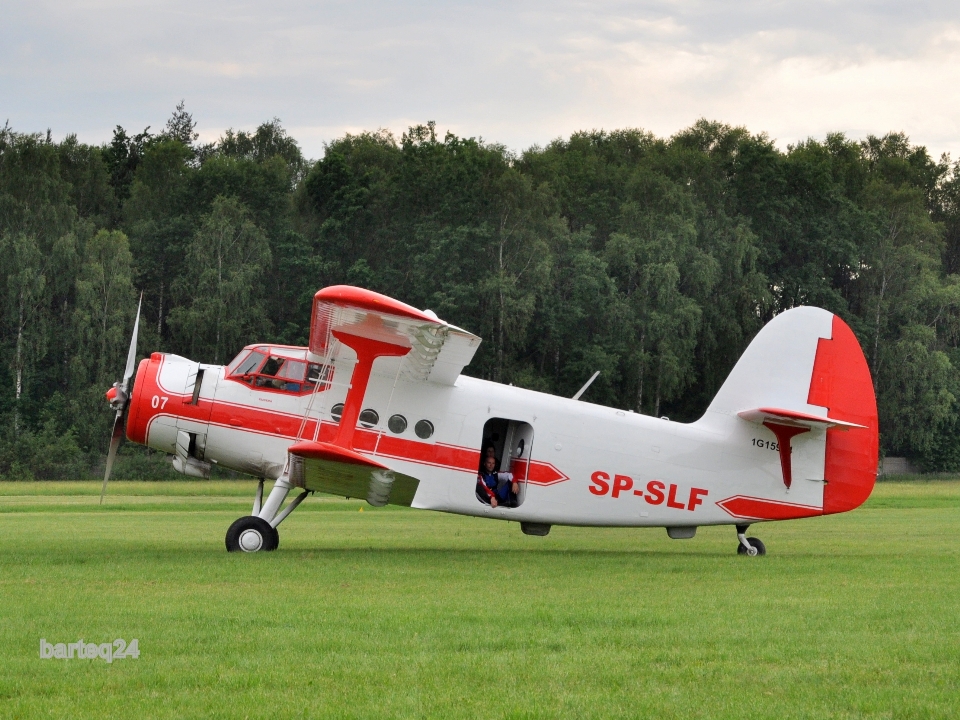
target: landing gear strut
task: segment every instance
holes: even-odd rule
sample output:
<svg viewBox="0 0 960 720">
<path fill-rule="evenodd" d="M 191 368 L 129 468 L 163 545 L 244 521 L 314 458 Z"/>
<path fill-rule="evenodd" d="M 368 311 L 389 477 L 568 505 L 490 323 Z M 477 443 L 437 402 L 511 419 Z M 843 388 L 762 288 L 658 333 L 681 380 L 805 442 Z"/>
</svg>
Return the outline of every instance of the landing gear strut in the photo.
<svg viewBox="0 0 960 720">
<path fill-rule="evenodd" d="M 266 501 L 263 502 L 264 479 L 260 478 L 251 516 L 240 517 L 231 525 L 226 534 L 225 543 L 228 552 L 252 552 L 277 550 L 279 543 L 279 534 L 276 527 L 294 511 L 310 492 L 305 490 L 280 512 L 280 508 L 293 486 L 286 475 L 281 475 L 275 483 Z"/>
<path fill-rule="evenodd" d="M 738 544 L 737 555 L 761 556 L 766 554 L 766 549 L 764 543 L 757 538 L 753 537 L 747 538 L 746 533 L 750 525 L 736 525 Z"/>
</svg>

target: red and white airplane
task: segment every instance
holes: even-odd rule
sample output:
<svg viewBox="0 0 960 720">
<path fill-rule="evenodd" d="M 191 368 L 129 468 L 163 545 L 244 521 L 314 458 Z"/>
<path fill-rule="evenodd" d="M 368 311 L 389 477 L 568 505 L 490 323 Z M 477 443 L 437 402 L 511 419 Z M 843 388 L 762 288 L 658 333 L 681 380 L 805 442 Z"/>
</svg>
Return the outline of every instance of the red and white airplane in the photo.
<svg viewBox="0 0 960 720">
<path fill-rule="evenodd" d="M 127 439 L 173 455 L 173 467 L 188 476 L 207 477 L 213 464 L 261 478 L 251 514 L 235 521 L 226 534 L 227 550 L 253 552 L 278 548 L 278 526 L 312 491 L 366 500 L 374 506 L 390 504 L 517 522 L 527 535 L 547 535 L 552 525 L 665 527 L 671 538 L 692 538 L 700 525 L 735 525 L 741 555 L 765 554 L 763 542 L 745 536 L 749 524 L 846 512 L 864 503 L 874 486 L 878 457 L 877 409 L 870 373 L 855 335 L 840 318 L 822 309 L 801 306 L 778 315 L 755 337 L 700 420 L 685 424 L 601 406 L 569 399 L 461 375 L 480 344 L 479 337 L 402 302 L 353 286 L 333 286 L 315 294 L 308 347 L 250 344 L 227 366 L 200 364 L 172 354 L 155 353 L 140 363 L 132 391 L 128 391 L 136 356 L 136 324 L 125 376 L 107 395 L 117 413 L 104 482 L 104 491 L 126 420 Z M 477 481 L 482 454 L 493 448 L 495 471 L 512 473 L 508 501 L 500 502 Z M 263 479 L 275 481 L 264 502 Z M 294 487 L 302 492 L 281 510 Z"/>
</svg>

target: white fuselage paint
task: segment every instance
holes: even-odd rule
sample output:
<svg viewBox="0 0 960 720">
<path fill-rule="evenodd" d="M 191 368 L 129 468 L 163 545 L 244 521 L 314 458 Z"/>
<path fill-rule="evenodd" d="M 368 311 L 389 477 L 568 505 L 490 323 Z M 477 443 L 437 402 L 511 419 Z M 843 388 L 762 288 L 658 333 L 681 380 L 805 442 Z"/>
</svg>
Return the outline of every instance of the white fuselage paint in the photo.
<svg viewBox="0 0 960 720">
<path fill-rule="evenodd" d="M 529 423 L 535 434 L 528 454 L 532 461 L 550 463 L 567 479 L 548 485 L 527 484 L 522 505 L 516 508 L 492 508 L 475 497 L 476 469 L 457 469 L 370 452 L 364 453 L 390 468 L 420 480 L 412 507 L 490 518 L 548 524 L 615 526 L 693 526 L 739 522 L 715 503 L 731 496 L 742 495 L 821 508 L 826 431 L 816 429 L 793 439 L 793 488 L 785 488 L 772 431 L 736 416 L 736 408 L 713 408 L 700 420 L 688 425 L 460 375 L 453 386 L 397 379 L 394 361 L 383 357 L 376 362 L 362 407 L 376 409 L 381 419 L 376 431 L 421 445 L 441 444 L 475 451 L 478 462 L 485 422 L 494 417 Z M 218 422 L 208 423 L 179 417 L 174 401 L 149 423 L 147 445 L 171 453 L 177 429 L 205 437 L 205 460 L 246 473 L 275 478 L 282 472 L 290 445 L 298 439 L 289 424 L 307 413 L 312 397 L 263 392 L 224 377 L 224 367 L 206 365 L 199 397 L 216 401 Z M 330 408 L 345 398 L 352 363 L 338 361 L 332 387 L 313 396 L 309 417 L 331 424 Z M 175 356 L 165 356 L 158 379 L 162 391 L 181 396 L 193 393 L 185 386 L 198 364 Z M 629 477 L 633 486 L 615 498 L 611 489 L 601 495 L 591 492 L 593 474 L 604 473 L 612 487 L 616 475 Z M 672 505 L 650 503 L 646 487 L 651 480 L 676 487 Z M 407 429 L 397 437 L 387 429 L 387 419 L 396 412 L 407 418 Z M 425 442 L 416 436 L 414 427 L 421 418 L 433 422 L 435 434 Z M 797 382 L 799 391 L 809 387 L 812 358 L 804 358 Z M 692 488 L 701 489 L 700 503 L 688 510 Z M 236 409 L 236 420 L 225 422 L 223 409 Z M 256 413 L 258 430 L 249 428 L 250 413 Z"/>
</svg>

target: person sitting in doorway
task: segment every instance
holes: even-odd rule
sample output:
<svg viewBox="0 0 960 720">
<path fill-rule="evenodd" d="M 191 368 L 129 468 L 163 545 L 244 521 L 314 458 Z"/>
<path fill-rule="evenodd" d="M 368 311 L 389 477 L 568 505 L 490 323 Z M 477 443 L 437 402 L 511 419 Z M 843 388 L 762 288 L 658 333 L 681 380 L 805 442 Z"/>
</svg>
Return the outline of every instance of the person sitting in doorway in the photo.
<svg viewBox="0 0 960 720">
<path fill-rule="evenodd" d="M 483 473 L 487 458 L 492 457 L 496 460 L 496 451 L 493 443 L 489 441 L 485 441 L 485 443 L 480 458 L 478 466 L 478 473 Z"/>
<path fill-rule="evenodd" d="M 479 500 L 494 507 L 502 506 L 507 507 L 515 507 L 518 490 L 518 484 L 514 479 L 513 474 L 509 472 L 496 472 L 497 458 L 491 454 L 484 457 L 484 468 L 478 475 L 476 493 Z"/>
</svg>

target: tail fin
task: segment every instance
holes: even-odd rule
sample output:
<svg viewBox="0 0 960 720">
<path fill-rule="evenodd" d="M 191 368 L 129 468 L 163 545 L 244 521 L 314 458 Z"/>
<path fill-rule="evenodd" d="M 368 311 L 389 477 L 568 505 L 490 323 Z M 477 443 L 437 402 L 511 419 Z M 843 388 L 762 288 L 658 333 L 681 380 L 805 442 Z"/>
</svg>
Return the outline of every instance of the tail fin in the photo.
<svg viewBox="0 0 960 720">
<path fill-rule="evenodd" d="M 742 422 L 778 416 L 789 426 L 827 427 L 824 471 L 823 514 L 853 510 L 865 501 L 874 487 L 878 460 L 878 427 L 876 403 L 870 372 L 857 339 L 847 324 L 828 311 L 810 307 L 800 307 L 782 313 L 765 326 L 749 346 L 730 374 L 700 422 L 707 426 L 719 426 L 735 419 Z M 781 454 L 785 482 L 789 485 L 789 444 Z"/>
</svg>

